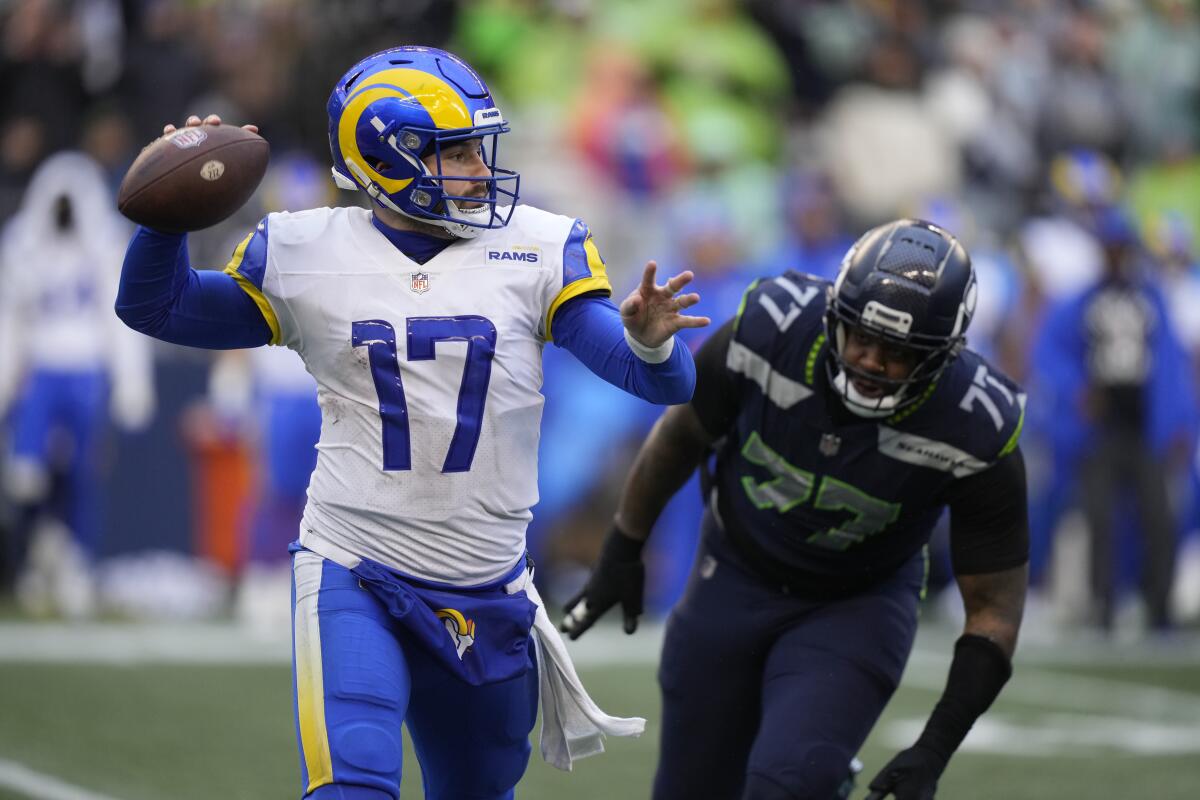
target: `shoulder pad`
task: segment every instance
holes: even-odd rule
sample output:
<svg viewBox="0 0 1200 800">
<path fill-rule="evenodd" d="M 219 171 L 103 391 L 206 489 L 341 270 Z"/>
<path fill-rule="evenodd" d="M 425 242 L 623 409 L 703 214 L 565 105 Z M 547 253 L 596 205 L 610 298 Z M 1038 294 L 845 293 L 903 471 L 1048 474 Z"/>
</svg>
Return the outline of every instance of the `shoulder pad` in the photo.
<svg viewBox="0 0 1200 800">
<path fill-rule="evenodd" d="M 786 408 L 812 395 L 815 357 L 823 341 L 823 313 L 827 282 L 797 272 L 789 272 L 779 276 L 757 280 L 746 290 L 735 322 L 734 335 L 730 343 L 726 365 L 729 370 L 752 379 L 777 405 Z"/>
<path fill-rule="evenodd" d="M 544 246 L 555 245 L 560 249 L 570 234 L 576 220 L 572 217 L 556 214 L 528 205 L 519 205 L 514 211 L 509 222 L 505 227 L 485 232 L 486 236 L 497 238 L 525 237 Z"/>
<path fill-rule="evenodd" d="M 755 349 L 755 343 L 765 345 L 781 333 L 803 336 L 809 328 L 822 326 L 829 281 L 792 270 L 775 277 L 758 279 L 748 287 L 743 296 L 735 321 L 735 337 Z"/>
<path fill-rule="evenodd" d="M 901 461 L 950 473 L 957 479 L 979 473 L 1016 448 L 1024 420 L 1026 397 L 1015 382 L 989 365 L 982 357 L 972 351 L 964 351 L 943 373 L 931 394 L 911 411 L 901 411 L 879 426 L 879 447 L 881 452 Z"/>
<path fill-rule="evenodd" d="M 973 351 L 965 349 L 946 370 L 932 399 L 936 398 L 935 411 L 948 435 L 954 429 L 963 449 L 990 464 L 1016 449 L 1024 423 L 1026 395 L 1020 386 Z"/>
<path fill-rule="evenodd" d="M 361 209 L 333 208 L 316 208 L 297 212 L 273 212 L 266 217 L 270 233 L 271 241 L 282 245 L 308 242 L 320 236 L 336 218 L 347 215 L 351 211 L 358 211 L 368 213 Z"/>
</svg>

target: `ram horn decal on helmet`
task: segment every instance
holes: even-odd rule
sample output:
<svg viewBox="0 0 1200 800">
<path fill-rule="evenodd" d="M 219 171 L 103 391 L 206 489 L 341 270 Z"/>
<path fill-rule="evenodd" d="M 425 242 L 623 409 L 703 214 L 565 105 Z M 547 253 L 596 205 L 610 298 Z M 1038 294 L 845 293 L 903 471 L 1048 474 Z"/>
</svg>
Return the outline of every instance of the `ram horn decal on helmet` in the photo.
<svg viewBox="0 0 1200 800">
<path fill-rule="evenodd" d="M 481 77 L 468 64 L 446 51 L 423 47 L 400 47 L 376 53 L 355 65 L 337 82 L 328 100 L 329 136 L 335 183 L 342 189 L 363 189 L 380 205 L 414 219 L 442 227 L 459 238 L 472 238 L 482 230 L 505 227 L 519 198 L 520 174 L 497 166 L 498 141 L 510 129 Z M 479 139 L 480 153 L 489 171 L 485 177 L 452 174 L 443 170 L 442 151 L 452 144 Z M 450 181 L 478 183 L 484 189 L 480 195 L 453 195 L 445 189 Z M 432 170 L 424 161 L 433 157 Z"/>
</svg>

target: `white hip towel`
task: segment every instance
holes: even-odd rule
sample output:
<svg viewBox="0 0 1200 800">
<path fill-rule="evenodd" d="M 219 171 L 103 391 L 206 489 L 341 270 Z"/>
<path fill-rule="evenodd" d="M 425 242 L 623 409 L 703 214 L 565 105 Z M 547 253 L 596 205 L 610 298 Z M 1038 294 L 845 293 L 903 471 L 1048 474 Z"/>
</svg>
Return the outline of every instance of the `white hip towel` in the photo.
<svg viewBox="0 0 1200 800">
<path fill-rule="evenodd" d="M 504 587 L 509 594 L 524 590 L 531 601 L 537 605 L 533 631 L 539 671 L 539 690 L 542 714 L 540 749 L 544 761 L 561 770 L 570 771 L 575 760 L 602 753 L 606 736 L 640 736 L 645 730 L 645 719 L 640 717 L 624 718 L 611 716 L 602 711 L 590 697 L 579 678 L 559 632 L 550 620 L 543 601 L 532 580 L 532 571 L 527 571 Z"/>
</svg>

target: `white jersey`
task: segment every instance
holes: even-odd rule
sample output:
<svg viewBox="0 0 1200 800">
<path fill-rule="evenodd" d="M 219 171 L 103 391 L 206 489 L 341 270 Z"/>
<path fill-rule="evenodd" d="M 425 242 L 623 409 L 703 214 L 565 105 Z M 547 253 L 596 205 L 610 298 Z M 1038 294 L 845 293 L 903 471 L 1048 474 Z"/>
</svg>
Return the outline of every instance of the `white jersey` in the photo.
<svg viewBox="0 0 1200 800">
<path fill-rule="evenodd" d="M 0 417 L 18 391 L 26 372 L 38 370 L 72 373 L 104 372 L 111 380 L 117 421 L 131 428 L 148 422 L 153 405 L 152 360 L 149 340 L 125 327 L 112 311 L 128 234 L 128 224 L 118 216 L 101 167 L 86 154 L 62 151 L 43 162 L 30 180 L 19 212 L 5 225 L 0 240 Z"/>
<path fill-rule="evenodd" d="M 369 210 L 345 208 L 271 214 L 239 248 L 227 269 L 258 304 L 272 328 L 275 342 L 297 351 L 316 381 L 323 420 L 317 466 L 311 480 L 301 531 L 301 543 L 321 553 L 327 543 L 422 579 L 466 586 L 500 578 L 523 556 L 530 509 L 537 501 L 537 456 L 542 406 L 541 352 L 552 331 L 553 315 L 562 303 L 587 291 L 611 291 L 604 266 L 582 222 L 519 205 L 507 227 L 455 242 L 423 265 L 408 259 L 374 226 Z"/>
</svg>

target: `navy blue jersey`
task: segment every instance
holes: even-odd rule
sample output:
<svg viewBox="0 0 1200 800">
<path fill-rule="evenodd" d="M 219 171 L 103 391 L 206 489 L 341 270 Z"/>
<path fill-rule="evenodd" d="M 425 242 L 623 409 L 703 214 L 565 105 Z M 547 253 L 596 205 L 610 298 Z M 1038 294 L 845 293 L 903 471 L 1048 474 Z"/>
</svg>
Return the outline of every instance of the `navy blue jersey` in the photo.
<svg viewBox="0 0 1200 800">
<path fill-rule="evenodd" d="M 924 546 L 940 513 L 962 481 L 979 474 L 1016 449 L 1024 417 L 1025 397 L 1017 385 L 974 352 L 965 349 L 915 403 L 882 420 L 850 415 L 829 383 L 825 362 L 832 357 L 823 322 L 829 281 L 791 271 L 756 283 L 746 292 L 729 341 L 722 384 L 736 397 L 736 412 L 718 452 L 715 479 L 718 515 L 732 539 L 748 540 L 771 564 L 815 588 L 857 588 L 889 575 Z"/>
</svg>

